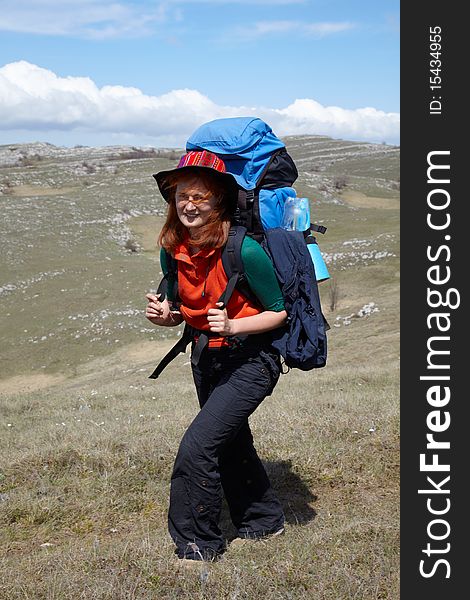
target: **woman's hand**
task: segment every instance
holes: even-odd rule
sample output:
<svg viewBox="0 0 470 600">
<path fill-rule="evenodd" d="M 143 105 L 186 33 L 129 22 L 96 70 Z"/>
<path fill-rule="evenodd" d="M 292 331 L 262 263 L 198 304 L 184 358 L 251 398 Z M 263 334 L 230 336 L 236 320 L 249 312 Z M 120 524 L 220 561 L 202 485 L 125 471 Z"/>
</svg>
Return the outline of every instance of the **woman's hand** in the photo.
<svg viewBox="0 0 470 600">
<path fill-rule="evenodd" d="M 250 316 L 234 319 L 229 319 L 226 310 L 219 309 L 210 309 L 208 312 L 208 319 L 210 327 L 210 331 L 225 336 L 247 335 L 263 333 L 277 328 L 283 326 L 286 322 L 287 316 L 287 312 L 284 310 L 278 312 L 272 311 L 266 311 Z M 222 306 L 222 303 L 217 303 L 217 306 Z"/>
<path fill-rule="evenodd" d="M 145 295 L 148 301 L 145 315 L 147 319 L 156 325 L 165 326 L 174 326 L 180 324 L 182 320 L 181 312 L 171 310 L 167 299 L 160 301 L 160 294 L 156 295 L 149 293 Z"/>
<path fill-rule="evenodd" d="M 210 309 L 208 311 L 208 319 L 210 330 L 211 332 L 220 334 L 222 336 L 229 336 L 234 334 L 233 327 L 233 320 L 228 318 L 226 309 L 220 309 L 223 305 L 222 301 L 215 304 L 220 308 Z"/>
</svg>

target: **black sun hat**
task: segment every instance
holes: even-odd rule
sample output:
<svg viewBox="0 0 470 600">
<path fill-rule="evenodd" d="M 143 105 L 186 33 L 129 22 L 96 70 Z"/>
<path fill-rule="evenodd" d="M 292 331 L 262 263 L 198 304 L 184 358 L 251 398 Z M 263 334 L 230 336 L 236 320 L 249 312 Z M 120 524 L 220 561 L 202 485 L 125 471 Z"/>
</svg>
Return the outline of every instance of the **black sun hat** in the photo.
<svg viewBox="0 0 470 600">
<path fill-rule="evenodd" d="M 171 170 L 162 171 L 153 175 L 158 185 L 160 191 L 166 202 L 170 201 L 168 176 L 180 172 L 193 171 L 195 174 L 199 172 L 210 172 L 212 176 L 223 184 L 227 191 L 226 198 L 229 202 L 233 211 L 235 210 L 238 200 L 238 185 L 235 178 L 231 174 L 227 173 L 224 161 L 216 155 L 210 152 L 204 150 L 202 151 L 190 151 L 186 154 L 182 156 L 176 168 Z"/>
</svg>

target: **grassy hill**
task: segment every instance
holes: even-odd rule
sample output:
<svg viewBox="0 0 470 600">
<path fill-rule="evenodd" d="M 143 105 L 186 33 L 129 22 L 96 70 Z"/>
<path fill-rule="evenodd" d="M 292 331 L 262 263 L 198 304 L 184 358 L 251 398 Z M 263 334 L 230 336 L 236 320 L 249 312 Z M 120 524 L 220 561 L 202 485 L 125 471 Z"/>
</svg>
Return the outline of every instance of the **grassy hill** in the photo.
<svg viewBox="0 0 470 600">
<path fill-rule="evenodd" d="M 288 523 L 285 537 L 230 549 L 221 563 L 186 572 L 174 560 L 166 526 L 170 470 L 181 435 L 197 411 L 187 355 L 176 359 L 157 383 L 146 378 L 178 332 L 154 329 L 144 318 L 145 292 L 156 289 L 161 275 L 155 243 L 165 210 L 151 173 L 174 166 L 180 153 L 170 149 L 146 150 L 123 147 L 65 149 L 43 144 L 0 146 L 1 255 L 0 284 L 2 346 L 0 350 L 0 561 L 0 595 L 10 598 L 165 599 L 193 596 L 206 599 L 398 598 L 398 500 L 399 148 L 345 141 L 316 136 L 295 136 L 284 140 L 299 169 L 298 195 L 310 197 L 313 220 L 329 227 L 319 242 L 333 279 L 320 285 L 324 310 L 330 325 L 328 367 L 317 372 L 287 374 L 251 419 L 257 446 L 284 505 Z M 233 535 L 226 512 L 222 520 L 228 539 Z"/>
</svg>

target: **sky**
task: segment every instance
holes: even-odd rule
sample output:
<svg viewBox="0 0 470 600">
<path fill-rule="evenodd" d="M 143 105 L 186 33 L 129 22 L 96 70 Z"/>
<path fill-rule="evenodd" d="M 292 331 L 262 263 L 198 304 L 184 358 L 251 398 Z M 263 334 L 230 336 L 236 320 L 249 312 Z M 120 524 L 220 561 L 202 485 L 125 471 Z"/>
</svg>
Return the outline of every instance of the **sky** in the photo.
<svg viewBox="0 0 470 600">
<path fill-rule="evenodd" d="M 399 144 L 399 0 L 174 0 L 0 0 L 0 144 L 40 141 L 66 146 L 127 144 L 139 146 L 180 147 L 199 125 L 216 118 L 254 115 L 266 120 L 277 135 L 313 134 L 353 140 Z"/>
</svg>

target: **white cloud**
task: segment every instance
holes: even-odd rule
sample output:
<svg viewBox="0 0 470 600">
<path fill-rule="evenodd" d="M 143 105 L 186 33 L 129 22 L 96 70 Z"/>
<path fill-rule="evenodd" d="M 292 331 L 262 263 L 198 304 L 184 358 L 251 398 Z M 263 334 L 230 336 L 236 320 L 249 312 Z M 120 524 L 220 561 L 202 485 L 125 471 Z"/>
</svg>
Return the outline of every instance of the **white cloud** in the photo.
<svg viewBox="0 0 470 600">
<path fill-rule="evenodd" d="M 332 106 L 326 107 L 312 99 L 298 99 L 285 108 L 234 106 L 219 106 L 198 91 L 188 89 L 174 90 L 160 96 L 149 96 L 136 88 L 110 85 L 100 88 L 88 77 L 60 77 L 48 70 L 24 61 L 20 61 L 0 67 L 0 124 L 4 131 L 29 131 L 35 139 L 53 132 L 69 132 L 71 140 L 80 138 L 80 144 L 87 134 L 91 137 L 100 134 L 112 143 L 128 143 L 132 139 L 146 139 L 148 144 L 181 146 L 194 129 L 204 122 L 217 118 L 250 115 L 258 116 L 268 122 L 278 135 L 305 134 L 319 134 L 356 140 L 399 142 L 399 113 L 386 113 L 371 107 L 352 110 Z"/>
<path fill-rule="evenodd" d="M 333 106 L 326 107 L 312 99 L 298 99 L 284 109 L 272 109 L 271 125 L 273 128 L 277 124 L 278 135 L 309 134 L 324 134 L 345 139 L 377 141 L 387 141 L 393 143 L 398 143 L 400 118 L 398 113 L 387 113 L 371 107 L 366 107 L 354 110 Z"/>
<path fill-rule="evenodd" d="M 124 1 L 102 0 L 47 0 L 2 0 L 0 16 L 0 30 L 21 33 L 63 36 L 69 36 L 100 39 L 122 37 L 138 37 L 152 33 L 154 25 L 167 20 L 167 2 L 155 2 L 144 10 L 141 5 Z"/>
<path fill-rule="evenodd" d="M 319 22 L 317 23 L 308 23 L 303 25 L 303 30 L 305 33 L 320 37 L 337 33 L 349 30 L 354 28 L 356 24 L 349 22 Z"/>
<path fill-rule="evenodd" d="M 312 23 L 288 20 L 278 20 L 274 21 L 262 21 L 254 23 L 252 26 L 247 26 L 243 28 L 237 28 L 236 33 L 237 37 L 242 38 L 258 38 L 263 35 L 267 35 L 293 33 L 300 35 L 309 36 L 319 38 L 349 30 L 354 28 L 356 24 L 349 22 L 314 22 Z"/>
<path fill-rule="evenodd" d="M 191 4 L 244 4 L 272 6 L 298 4 L 303 4 L 306 0 L 155 0 L 149 2 L 138 0 L 46 0 L 2 0 L 0 15 L 0 31 L 43 35 L 66 36 L 93 39 L 102 39 L 128 37 L 141 37 L 154 34 L 157 24 L 180 21 L 182 17 L 179 6 Z"/>
</svg>

